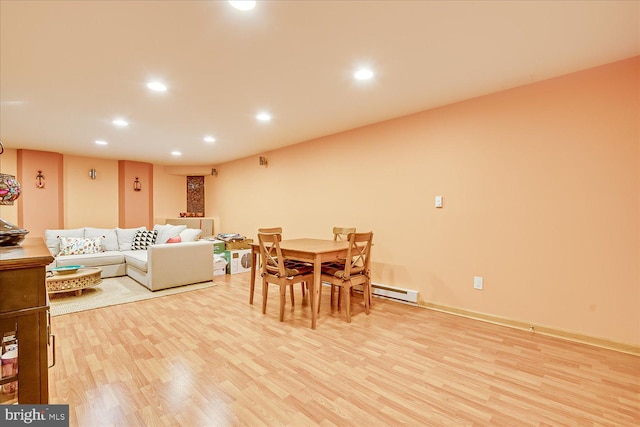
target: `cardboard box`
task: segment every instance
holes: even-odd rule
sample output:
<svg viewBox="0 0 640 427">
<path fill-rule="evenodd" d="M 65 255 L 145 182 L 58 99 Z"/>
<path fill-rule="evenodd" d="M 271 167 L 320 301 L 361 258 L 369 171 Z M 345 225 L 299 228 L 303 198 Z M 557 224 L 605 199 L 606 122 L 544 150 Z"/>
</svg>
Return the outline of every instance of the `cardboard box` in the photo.
<svg viewBox="0 0 640 427">
<path fill-rule="evenodd" d="M 226 251 L 245 249 L 250 249 L 251 247 L 250 245 L 253 241 L 253 239 L 246 239 L 242 241 L 226 242 Z"/>
<path fill-rule="evenodd" d="M 223 275 L 227 274 L 226 273 L 226 268 L 228 264 L 224 257 L 224 254 L 214 254 L 214 276 Z"/>
<path fill-rule="evenodd" d="M 213 240 L 214 246 L 214 254 L 223 254 L 226 249 L 226 246 L 224 241 L 220 240 L 214 240 L 216 239 Z"/>
<path fill-rule="evenodd" d="M 246 272 L 250 272 L 251 270 L 252 258 L 250 249 L 244 249 L 240 250 L 232 250 L 224 252 L 225 259 L 227 262 L 227 274 L 234 274 Z"/>
</svg>

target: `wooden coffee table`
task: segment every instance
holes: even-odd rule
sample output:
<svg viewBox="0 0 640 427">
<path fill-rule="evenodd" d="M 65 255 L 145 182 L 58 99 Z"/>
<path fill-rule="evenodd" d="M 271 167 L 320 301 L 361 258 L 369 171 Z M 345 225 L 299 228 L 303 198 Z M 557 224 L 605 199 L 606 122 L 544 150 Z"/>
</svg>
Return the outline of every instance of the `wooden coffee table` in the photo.
<svg viewBox="0 0 640 427">
<path fill-rule="evenodd" d="M 96 267 L 79 268 L 77 272 L 68 274 L 55 274 L 52 276 L 46 278 L 46 285 L 48 293 L 70 292 L 75 291 L 76 296 L 80 296 L 83 289 L 84 289 L 96 286 L 102 283 L 101 273 L 103 269 Z"/>
</svg>

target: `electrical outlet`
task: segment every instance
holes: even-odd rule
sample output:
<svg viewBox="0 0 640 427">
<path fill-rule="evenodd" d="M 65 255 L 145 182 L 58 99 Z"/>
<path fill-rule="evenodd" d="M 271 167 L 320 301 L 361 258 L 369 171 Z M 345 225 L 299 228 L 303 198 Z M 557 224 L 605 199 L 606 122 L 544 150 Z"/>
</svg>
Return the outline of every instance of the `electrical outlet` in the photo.
<svg viewBox="0 0 640 427">
<path fill-rule="evenodd" d="M 435 207 L 438 208 L 442 208 L 443 206 L 443 196 L 435 196 Z"/>
<path fill-rule="evenodd" d="M 483 278 L 478 276 L 474 276 L 474 281 L 473 283 L 474 289 L 481 290 L 483 289 Z"/>
</svg>

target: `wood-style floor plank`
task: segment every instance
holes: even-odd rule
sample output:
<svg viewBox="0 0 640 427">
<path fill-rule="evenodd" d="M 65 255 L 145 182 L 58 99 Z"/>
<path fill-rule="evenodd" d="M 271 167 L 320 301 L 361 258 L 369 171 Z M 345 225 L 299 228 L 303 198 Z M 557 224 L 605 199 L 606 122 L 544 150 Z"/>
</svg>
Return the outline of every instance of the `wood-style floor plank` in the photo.
<svg viewBox="0 0 640 427">
<path fill-rule="evenodd" d="M 284 323 L 278 321 L 279 302 L 276 294 L 269 299 L 266 315 L 261 314 L 261 295 L 258 291 L 253 305 L 248 304 L 249 274 L 218 277 L 219 286 L 155 299 L 54 317 L 51 324 L 56 337 L 57 365 L 50 370 L 50 402 L 70 404 L 71 426 L 332 426 L 459 425 L 640 426 L 640 357 L 516 330 L 376 298 L 370 315 L 365 315 L 361 296 L 353 297 L 352 324 L 345 321 L 344 312 L 330 306 L 328 295 L 323 298 L 317 330 L 310 330 L 310 305 L 297 288 L 296 305 L 287 304 Z"/>
</svg>

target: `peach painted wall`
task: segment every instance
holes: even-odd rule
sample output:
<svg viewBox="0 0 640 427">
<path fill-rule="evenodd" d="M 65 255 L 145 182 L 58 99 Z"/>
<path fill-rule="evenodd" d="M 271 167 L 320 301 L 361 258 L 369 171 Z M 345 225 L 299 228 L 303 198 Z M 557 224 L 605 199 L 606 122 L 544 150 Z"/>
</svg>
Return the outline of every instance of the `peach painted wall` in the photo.
<svg viewBox="0 0 640 427">
<path fill-rule="evenodd" d="M 172 174 L 168 171 L 166 166 L 154 165 L 153 169 L 154 185 L 154 203 L 153 207 L 154 213 L 154 217 L 159 220 L 178 217 L 180 212 L 186 212 L 186 176 Z M 154 218 L 154 222 L 157 222 Z"/>
<path fill-rule="evenodd" d="M 153 165 L 147 163 L 121 160 L 118 161 L 119 169 L 119 227 L 126 228 L 145 226 L 149 228 L 153 227 Z M 141 191 L 134 191 L 133 184 L 136 177 L 138 177 L 141 184 Z"/>
<path fill-rule="evenodd" d="M 3 154 L 0 157 L 0 173 L 12 175 L 17 177 L 17 149 L 9 149 L 5 147 Z M 18 225 L 18 202 L 14 201 L 13 205 L 0 205 L 0 217 L 6 221 L 15 225 Z"/>
<path fill-rule="evenodd" d="M 18 149 L 17 154 L 17 163 L 18 179 L 22 187 L 22 194 L 18 200 L 18 225 L 29 230 L 29 237 L 43 237 L 46 229 L 64 227 L 63 210 L 63 199 L 64 195 L 63 180 L 63 154 L 49 152 Z M 35 183 L 38 171 L 42 171 L 45 184 L 44 188 L 37 188 Z"/>
<path fill-rule="evenodd" d="M 332 225 L 355 226 L 361 231 L 374 230 L 373 271 L 375 282 L 418 290 L 419 300 L 636 345 L 640 344 L 640 176 L 639 126 L 640 56 L 631 59 L 345 132 L 266 153 L 269 167 L 258 166 L 258 156 L 218 165 L 218 178 L 207 178 L 207 214 L 220 217 L 223 232 L 238 232 L 254 238 L 258 226 L 284 226 L 285 237 L 329 237 Z M 473 276 L 483 276 L 485 290 L 473 290 Z M 444 196 L 444 209 L 434 208 L 435 195 Z"/>
<path fill-rule="evenodd" d="M 91 227 L 106 228 L 114 228 L 118 226 L 118 161 L 114 160 L 64 155 L 64 186 L 65 228 Z M 89 171 L 93 167 L 97 171 L 95 181 L 89 177 Z"/>
</svg>

